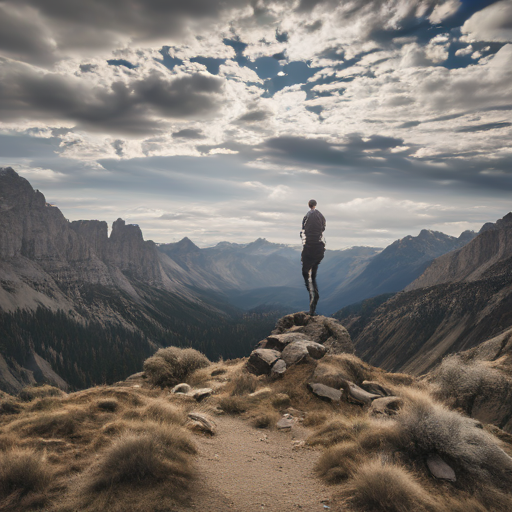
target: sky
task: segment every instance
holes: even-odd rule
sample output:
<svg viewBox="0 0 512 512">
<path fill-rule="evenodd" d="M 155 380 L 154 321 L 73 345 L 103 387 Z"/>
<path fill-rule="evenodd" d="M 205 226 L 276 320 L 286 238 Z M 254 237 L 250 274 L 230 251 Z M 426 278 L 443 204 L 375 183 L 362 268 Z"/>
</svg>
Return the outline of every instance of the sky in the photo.
<svg viewBox="0 0 512 512">
<path fill-rule="evenodd" d="M 71 219 L 101 219 L 110 223 L 120 217 L 141 227 L 145 238 L 160 243 L 175 242 L 186 236 L 203 248 L 224 241 L 246 243 L 261 237 L 275 243 L 298 244 L 301 219 L 313 197 L 327 220 L 327 247 L 334 250 L 357 245 L 383 247 L 395 240 L 427 228 L 456 236 L 466 229 L 478 230 L 485 222 L 497 220 L 512 210 L 512 0 L 108 0 L 0 0 L 0 166 L 11 166 Z"/>
</svg>

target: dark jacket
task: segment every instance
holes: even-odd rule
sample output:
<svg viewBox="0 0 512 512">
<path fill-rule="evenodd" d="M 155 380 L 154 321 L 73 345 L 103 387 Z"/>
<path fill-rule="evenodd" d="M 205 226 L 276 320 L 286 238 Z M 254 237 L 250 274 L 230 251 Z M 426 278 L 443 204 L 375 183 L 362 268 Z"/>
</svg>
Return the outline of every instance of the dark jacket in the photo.
<svg viewBox="0 0 512 512">
<path fill-rule="evenodd" d="M 306 243 L 319 241 L 321 238 L 326 226 L 326 221 L 324 217 L 318 210 L 314 209 L 309 211 L 304 217 L 302 224 L 302 228 L 305 234 L 306 238 Z"/>
</svg>

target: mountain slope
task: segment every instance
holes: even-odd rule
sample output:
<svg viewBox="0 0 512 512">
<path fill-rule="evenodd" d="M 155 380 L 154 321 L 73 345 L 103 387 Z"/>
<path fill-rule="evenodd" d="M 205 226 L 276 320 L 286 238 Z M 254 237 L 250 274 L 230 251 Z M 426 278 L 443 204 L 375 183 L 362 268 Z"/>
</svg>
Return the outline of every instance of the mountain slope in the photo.
<svg viewBox="0 0 512 512">
<path fill-rule="evenodd" d="M 399 293 L 379 307 L 366 321 L 364 330 L 354 339 L 357 352 L 366 360 L 387 369 L 406 371 L 416 374 L 424 373 L 439 363 L 446 354 L 469 349 L 486 339 L 499 333 L 512 325 L 512 282 L 510 278 L 512 271 L 511 214 L 497 222 L 495 229 L 483 231 L 465 247 L 442 257 L 442 266 L 435 261 L 426 273 L 429 280 L 434 276 L 432 269 L 462 269 L 461 261 L 468 261 L 468 271 L 454 273 L 451 281 L 424 288 L 416 288 L 417 283 L 427 282 L 423 275 L 412 287 L 410 291 Z M 487 243 L 490 238 L 497 243 L 490 252 Z M 446 280 L 446 274 L 439 272 L 437 279 L 441 281 Z"/>
</svg>

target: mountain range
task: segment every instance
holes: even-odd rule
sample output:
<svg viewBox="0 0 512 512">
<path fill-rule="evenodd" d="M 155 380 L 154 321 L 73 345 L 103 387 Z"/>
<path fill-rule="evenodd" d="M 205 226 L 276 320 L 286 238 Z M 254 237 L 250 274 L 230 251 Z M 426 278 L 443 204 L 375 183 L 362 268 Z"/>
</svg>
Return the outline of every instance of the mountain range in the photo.
<svg viewBox="0 0 512 512">
<path fill-rule="evenodd" d="M 435 259 L 420 277 L 408 285 L 405 290 L 384 301 L 372 300 L 373 305 L 364 302 L 359 309 L 354 307 L 339 311 L 335 316 L 345 324 L 353 337 L 357 353 L 370 363 L 388 370 L 408 372 L 414 374 L 423 374 L 438 365 L 449 354 L 467 350 L 511 327 L 512 321 L 512 212 L 493 224 L 484 225 L 478 236 L 463 247 Z"/>
</svg>

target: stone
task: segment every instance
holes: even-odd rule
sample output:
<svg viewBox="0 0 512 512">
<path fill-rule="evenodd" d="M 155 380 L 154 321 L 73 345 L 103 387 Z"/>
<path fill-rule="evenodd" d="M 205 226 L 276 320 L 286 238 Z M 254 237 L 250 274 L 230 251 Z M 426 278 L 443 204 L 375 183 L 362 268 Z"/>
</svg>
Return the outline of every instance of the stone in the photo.
<svg viewBox="0 0 512 512">
<path fill-rule="evenodd" d="M 370 393 L 380 395 L 384 397 L 389 396 L 393 396 L 392 391 L 375 381 L 368 381 L 364 380 L 361 385 L 361 388 Z"/>
<path fill-rule="evenodd" d="M 319 359 L 323 357 L 328 350 L 322 345 L 313 341 L 303 340 L 293 341 L 285 347 L 281 355 L 282 358 L 288 367 L 293 364 L 297 364 L 308 361 L 308 356 L 314 359 Z"/>
<path fill-rule="evenodd" d="M 401 398 L 392 396 L 387 397 L 377 398 L 372 401 L 371 406 L 369 410 L 369 414 L 375 416 L 383 415 L 390 416 L 396 415 L 400 409 L 404 401 Z"/>
<path fill-rule="evenodd" d="M 303 334 L 299 333 L 285 333 L 283 334 L 272 334 L 269 336 L 267 338 L 266 348 L 282 351 L 286 346 L 292 342 L 299 341 L 311 341 L 308 337 Z"/>
<path fill-rule="evenodd" d="M 271 375 L 270 373 L 272 379 L 277 379 L 283 376 L 286 371 L 287 367 L 287 366 L 284 360 L 280 359 L 273 365 L 273 366 L 271 370 Z"/>
<path fill-rule="evenodd" d="M 307 362 L 309 358 L 309 352 L 306 345 L 302 342 L 293 342 L 287 345 L 281 354 L 282 358 L 288 367 L 292 365 Z"/>
<path fill-rule="evenodd" d="M 309 383 L 308 387 L 311 391 L 314 394 L 321 399 L 330 402 L 340 402 L 341 400 L 342 393 L 341 391 L 319 383 Z"/>
<path fill-rule="evenodd" d="M 276 426 L 278 430 L 291 430 L 295 422 L 295 420 L 291 417 L 283 417 L 277 422 Z"/>
<path fill-rule="evenodd" d="M 186 383 L 180 383 L 172 388 L 171 391 L 172 394 L 178 393 L 182 393 L 185 394 L 190 393 L 192 389 L 190 385 Z"/>
<path fill-rule="evenodd" d="M 261 340 L 256 346 L 257 349 L 264 348 L 270 348 L 272 347 L 267 347 L 268 342 L 267 339 L 263 339 L 265 340 Z"/>
<path fill-rule="evenodd" d="M 248 371 L 256 375 L 268 375 L 276 361 L 281 358 L 281 354 L 279 351 L 268 349 L 255 349 L 251 354 L 248 361 L 246 366 Z"/>
<path fill-rule="evenodd" d="M 213 377 L 220 375 L 222 375 L 226 373 L 227 371 L 226 369 L 222 368 L 214 370 L 213 370 L 210 375 Z"/>
<path fill-rule="evenodd" d="M 189 419 L 186 425 L 190 430 L 197 432 L 205 433 L 213 436 L 216 432 L 216 425 L 214 421 L 210 418 L 204 414 L 196 412 L 191 412 L 187 415 Z"/>
<path fill-rule="evenodd" d="M 429 454 L 426 462 L 428 468 L 433 476 L 438 479 L 447 480 L 452 482 L 456 482 L 456 475 L 453 469 L 437 454 Z"/>
<path fill-rule="evenodd" d="M 359 405 L 363 405 L 371 403 L 374 399 L 381 398 L 381 395 L 369 393 L 353 383 L 347 380 L 342 384 L 344 391 L 345 398 L 350 402 Z"/>
<path fill-rule="evenodd" d="M 195 400 L 199 402 L 212 395 L 213 391 L 212 388 L 199 388 L 201 389 L 194 390 L 188 393 L 188 395 L 195 399 Z"/>
</svg>

